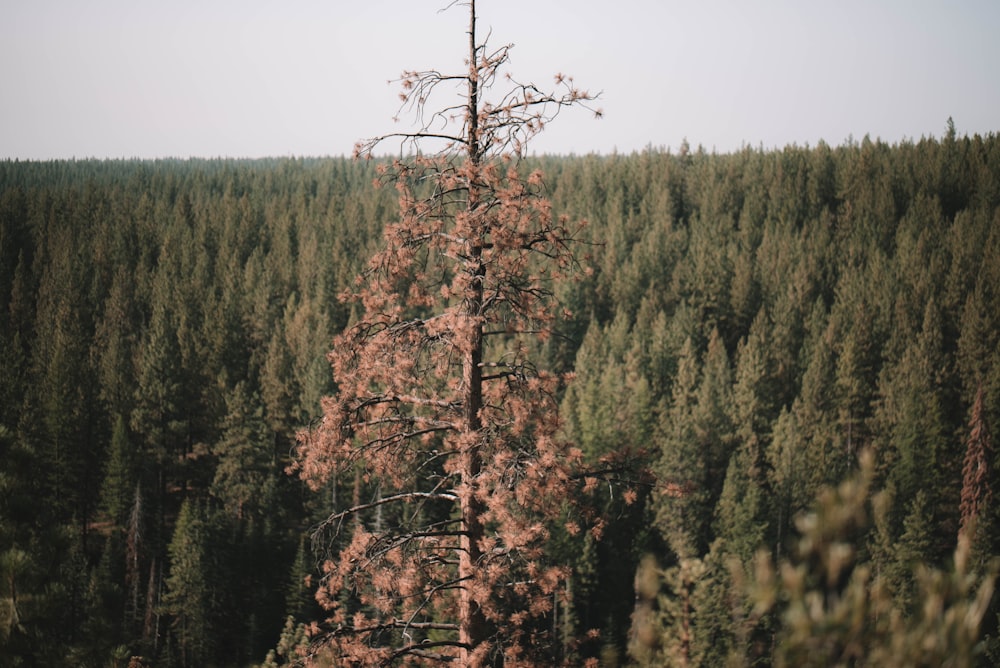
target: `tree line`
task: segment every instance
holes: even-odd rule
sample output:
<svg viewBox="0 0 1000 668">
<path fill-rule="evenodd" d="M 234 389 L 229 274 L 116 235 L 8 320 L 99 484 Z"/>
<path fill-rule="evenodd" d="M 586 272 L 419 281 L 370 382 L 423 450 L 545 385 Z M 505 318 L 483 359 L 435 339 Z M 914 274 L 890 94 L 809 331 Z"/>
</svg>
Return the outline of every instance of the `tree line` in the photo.
<svg viewBox="0 0 1000 668">
<path fill-rule="evenodd" d="M 1000 414 L 1000 145 L 995 136 L 960 137 L 950 125 L 941 138 L 718 153 L 685 147 L 614 156 L 540 157 L 523 160 L 555 215 L 588 223 L 578 234 L 582 278 L 551 283 L 553 295 L 564 308 L 551 337 L 523 343 L 541 367 L 573 376 L 555 395 L 563 437 L 591 463 L 624 451 L 643 453 L 652 481 L 636 484 L 634 497 L 601 483 L 588 492 L 606 520 L 596 532 L 547 526 L 546 556 L 569 565 L 559 590 L 568 593 L 543 615 L 558 655 L 572 662 L 717 665 L 737 657 L 781 664 L 798 645 L 791 621 L 809 618 L 803 638 L 827 637 L 815 630 L 818 621 L 793 605 L 819 595 L 831 614 L 848 593 L 868 592 L 866 615 L 917 622 L 929 596 L 944 596 L 943 610 L 975 600 L 977 586 L 956 586 L 959 562 L 968 573 L 986 574 L 999 537 L 992 500 L 996 457 L 988 437 Z M 293 459 L 296 432 L 319 425 L 321 398 L 337 391 L 327 358 L 334 336 L 363 320 L 359 305 L 338 300 L 381 243 L 382 230 L 399 215 L 396 193 L 371 187 L 380 163 L 344 159 L 0 162 L 0 657 L 9 665 L 244 665 L 293 659 L 313 621 L 326 619 L 314 597 L 321 560 L 311 533 L 335 508 L 366 502 L 374 491 L 352 470 L 312 489 L 284 472 Z M 800 569 L 805 574 L 844 560 L 837 574 L 794 587 L 782 577 Z M 984 614 L 979 649 L 994 653 L 997 620 L 993 606 Z M 827 518 L 844 535 L 818 534 L 807 518 Z M 966 561 L 955 559 L 961 529 L 971 525 Z"/>
</svg>

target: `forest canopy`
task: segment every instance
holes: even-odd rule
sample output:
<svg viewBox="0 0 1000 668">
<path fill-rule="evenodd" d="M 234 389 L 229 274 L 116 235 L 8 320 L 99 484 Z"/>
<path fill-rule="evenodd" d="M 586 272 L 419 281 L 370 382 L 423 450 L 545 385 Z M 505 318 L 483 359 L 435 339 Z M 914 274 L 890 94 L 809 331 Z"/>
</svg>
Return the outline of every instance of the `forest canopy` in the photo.
<svg viewBox="0 0 1000 668">
<path fill-rule="evenodd" d="M 558 398 L 562 433 L 590 462 L 628 448 L 645 451 L 654 480 L 628 502 L 616 491 L 602 488 L 603 540 L 553 527 L 546 549 L 573 563 L 565 582 L 573 595 L 550 615 L 560 656 L 571 662 L 718 665 L 728 660 L 795 663 L 795 592 L 829 601 L 868 591 L 863 615 L 892 611 L 901 621 L 870 644 L 940 623 L 922 618 L 927 597 L 937 596 L 943 612 L 976 602 L 1000 541 L 993 491 L 998 463 L 991 439 L 1000 418 L 1000 147 L 996 135 L 960 137 L 950 125 L 943 137 L 889 145 L 877 140 L 719 154 L 689 148 L 624 155 L 529 158 L 521 169 L 538 170 L 554 215 L 584 220 L 585 277 L 552 286 L 562 308 L 553 336 L 532 351 L 546 368 L 574 375 Z M 326 356 L 334 338 L 360 315 L 335 297 L 348 289 L 398 211 L 395 194 L 371 186 L 379 160 L 277 159 L 272 160 L 0 162 L 0 663 L 102 665 L 141 656 L 143 665 L 239 665 L 290 662 L 321 613 L 312 594 L 320 575 L 310 531 L 336 507 L 363 501 L 373 491 L 349 473 L 314 491 L 286 474 L 297 430 L 315 424 L 335 386 Z M 798 584 L 781 578 L 850 548 L 840 578 Z M 967 655 L 996 661 L 997 614 L 992 601 Z M 837 536 L 812 534 L 808 517 L 835 517 L 834 500 L 852 510 Z M 780 585 L 782 605 L 763 605 L 758 597 Z M 960 532 L 967 538 L 965 557 L 955 560 Z"/>
</svg>

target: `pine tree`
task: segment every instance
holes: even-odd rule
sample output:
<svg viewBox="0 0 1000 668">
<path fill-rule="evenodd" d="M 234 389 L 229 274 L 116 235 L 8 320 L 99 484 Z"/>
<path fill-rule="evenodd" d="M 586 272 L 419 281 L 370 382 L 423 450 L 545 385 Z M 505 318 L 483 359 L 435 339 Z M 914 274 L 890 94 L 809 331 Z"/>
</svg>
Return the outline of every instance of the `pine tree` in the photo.
<svg viewBox="0 0 1000 668">
<path fill-rule="evenodd" d="M 11 281 L 11 294 L 0 294 L 0 303 L 4 303 L 7 310 L 0 313 L 0 340 L 3 344 L 0 348 L 0 424 L 12 429 L 17 425 L 19 412 L 22 404 L 28 378 L 29 364 L 29 348 L 27 344 L 31 328 L 29 318 L 35 314 L 27 306 L 34 299 L 27 294 L 28 284 L 26 261 L 22 250 L 18 257 Z"/>
<path fill-rule="evenodd" d="M 245 383 L 240 381 L 227 398 L 228 413 L 222 425 L 223 432 L 219 441 L 211 448 L 218 459 L 211 488 L 212 494 L 221 501 L 233 518 L 239 520 L 263 516 L 274 504 L 276 492 L 276 477 L 273 465 L 272 441 L 263 417 L 263 410 L 259 396 L 247 392 Z"/>
<path fill-rule="evenodd" d="M 168 550 L 170 563 L 170 572 L 166 582 L 166 594 L 163 600 L 163 608 L 173 619 L 172 635 L 178 642 L 182 667 L 203 665 L 212 659 L 215 648 L 215 612 L 213 608 L 212 575 L 209 560 L 209 532 L 204 511 L 198 502 L 187 499 L 182 505 Z"/>
<path fill-rule="evenodd" d="M 675 566 L 663 571 L 657 568 L 652 558 L 647 558 L 641 565 L 636 577 L 637 603 L 634 619 L 630 653 L 642 666 L 667 665 L 682 668 L 704 665 L 705 643 L 698 638 L 702 629 L 698 628 L 696 617 L 695 589 L 705 575 L 705 564 L 698 558 L 684 558 Z M 661 593 L 661 587 L 667 590 Z"/>
<path fill-rule="evenodd" d="M 120 529 L 126 526 L 128 514 L 132 504 L 134 490 L 137 482 L 137 466 L 134 448 L 128 434 L 125 418 L 119 414 L 113 429 L 101 498 L 102 509 L 115 527 Z"/>
<path fill-rule="evenodd" d="M 126 627 L 137 627 L 151 611 L 148 605 L 144 615 L 140 599 L 142 588 L 146 553 L 148 549 L 147 542 L 144 501 L 141 482 L 137 482 L 135 488 L 127 520 L 124 551 L 126 596 L 125 607 Z"/>
<path fill-rule="evenodd" d="M 96 323 L 92 351 L 100 384 L 100 397 L 111 414 L 129 415 L 135 403 L 135 369 L 133 361 L 140 318 L 137 312 L 135 277 L 124 267 L 120 267 L 114 276 L 109 294 L 103 308 L 103 314 Z"/>
<path fill-rule="evenodd" d="M 735 447 L 727 469 L 719 500 L 715 512 L 715 535 L 725 540 L 727 550 L 738 558 L 748 568 L 754 554 L 767 538 L 769 501 L 766 476 L 766 452 L 770 442 L 771 415 L 773 396 L 769 391 L 769 380 L 764 331 L 766 316 L 762 309 L 755 320 L 747 339 L 741 342 L 738 349 L 731 415 L 735 438 Z"/>
<path fill-rule="evenodd" d="M 92 513 L 96 510 L 101 472 L 100 446 L 106 442 L 98 435 L 103 416 L 97 401 L 96 383 L 88 363 L 87 344 L 90 326 L 84 293 L 84 277 L 86 273 L 75 231 L 64 229 L 53 233 L 52 238 L 46 240 L 47 250 L 52 256 L 41 279 L 37 298 L 36 329 L 46 335 L 34 337 L 32 346 L 31 373 L 34 380 L 28 385 L 19 427 L 23 437 L 29 440 L 42 458 L 38 474 L 44 481 L 46 497 L 58 522 L 76 521 L 81 537 L 86 536 Z M 72 211 L 67 216 L 74 220 Z"/>
<path fill-rule="evenodd" d="M 541 371 L 526 357 L 529 340 L 552 329 L 552 279 L 573 270 L 572 233 L 566 220 L 553 218 L 550 203 L 538 195 L 543 179 L 537 172 L 523 179 L 516 167 L 526 143 L 559 109 L 592 99 L 566 76 L 556 77 L 562 92 L 546 95 L 533 86 L 516 84 L 495 102 L 485 97 L 508 61 L 509 46 L 493 50 L 477 40 L 475 2 L 470 2 L 468 72 L 450 78 L 436 71 L 403 73 L 404 105 L 423 115 L 430 100 L 451 80 L 465 83 L 465 101 L 442 112 L 425 111 L 435 126 L 379 138 L 358 147 L 365 154 L 390 136 L 406 143 L 441 140 L 443 151 L 395 161 L 381 169 L 383 180 L 394 181 L 400 196 L 400 221 L 386 227 L 385 248 L 373 257 L 352 298 L 360 308 L 360 320 L 337 338 L 330 356 L 338 392 L 324 402 L 325 418 L 319 427 L 300 436 L 298 471 L 317 489 L 340 471 L 358 466 L 371 500 L 331 515 L 322 527 L 334 532 L 342 525 L 353 527 L 351 542 L 326 562 L 320 600 L 331 612 L 332 632 L 324 638 L 343 662 L 391 663 L 408 656 L 482 666 L 502 656 L 513 664 L 552 655 L 554 648 L 538 619 L 548 616 L 567 570 L 545 560 L 546 522 L 557 518 L 572 487 L 581 452 L 559 438 L 555 394 L 559 378 Z M 343 588 L 357 596 L 349 607 L 339 598 Z M 446 122 L 452 113 L 461 115 L 453 127 Z"/>
<path fill-rule="evenodd" d="M 655 470 L 658 480 L 659 494 L 653 498 L 657 527 L 678 558 L 690 558 L 700 555 L 705 533 L 699 529 L 699 523 L 704 522 L 709 500 L 705 456 L 697 435 L 694 413 L 696 409 L 699 363 L 689 338 L 680 354 L 670 409 L 662 412 L 659 458 Z"/>
<path fill-rule="evenodd" d="M 64 659 L 71 635 L 76 629 L 69 617 L 71 598 L 65 585 L 63 568 L 72 544 L 69 528 L 55 519 L 56 509 L 38 500 L 46 498 L 44 486 L 37 473 L 44 460 L 34 448 L 0 424 L 0 451 L 3 455 L 4 467 L 0 474 L 0 663 L 13 666 L 48 665 L 57 664 Z"/>
<path fill-rule="evenodd" d="M 963 481 L 960 499 L 960 516 L 959 535 L 968 534 L 974 556 L 980 563 L 989 558 L 996 540 L 997 524 L 997 512 L 993 507 L 995 476 L 992 437 L 985 415 L 983 389 L 979 386 L 972 407 L 963 465 Z"/>
<path fill-rule="evenodd" d="M 932 299 L 926 306 L 922 330 L 906 347 L 898 362 L 884 367 L 880 376 L 879 389 L 881 398 L 873 421 L 880 466 L 887 471 L 887 483 L 893 487 L 897 502 L 891 512 L 895 517 L 897 526 L 902 525 L 902 517 L 910 512 L 909 505 L 921 491 L 926 497 L 925 520 L 911 528 L 923 527 L 929 535 L 913 540 L 930 548 L 922 557 L 934 565 L 947 557 L 958 529 L 960 461 L 949 453 L 952 449 L 946 402 L 942 390 L 944 368 L 940 316 Z"/>
<path fill-rule="evenodd" d="M 181 356 L 176 334 L 176 324 L 173 314 L 164 301 L 154 304 L 152 317 L 138 355 L 136 405 L 131 417 L 133 431 L 144 440 L 145 448 L 162 467 L 172 455 L 176 455 L 180 447 L 178 442 L 184 435 L 181 395 L 183 391 Z"/>
</svg>

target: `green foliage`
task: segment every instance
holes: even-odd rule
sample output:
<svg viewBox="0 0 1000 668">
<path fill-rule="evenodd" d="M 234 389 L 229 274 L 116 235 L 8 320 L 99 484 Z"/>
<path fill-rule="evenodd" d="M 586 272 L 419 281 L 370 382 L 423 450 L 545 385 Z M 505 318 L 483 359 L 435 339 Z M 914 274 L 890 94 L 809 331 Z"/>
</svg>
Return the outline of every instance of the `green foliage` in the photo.
<svg viewBox="0 0 1000 668">
<path fill-rule="evenodd" d="M 732 423 L 727 412 L 731 403 L 731 375 L 727 353 L 717 330 L 713 330 L 708 343 L 703 369 L 699 371 L 697 357 L 690 338 L 680 352 L 670 408 L 661 412 L 660 430 L 658 434 L 659 458 L 654 468 L 659 479 L 658 490 L 652 502 L 657 518 L 658 528 L 678 557 L 689 558 L 706 553 L 710 534 L 710 521 L 713 509 L 719 498 L 734 439 Z"/>
<path fill-rule="evenodd" d="M 732 558 L 733 634 L 743 642 L 732 645 L 728 655 L 709 657 L 704 635 L 712 632 L 711 601 L 698 596 L 698 586 L 709 579 L 705 561 L 689 558 L 662 572 L 646 561 L 637 576 L 638 603 L 633 630 L 632 657 L 641 665 L 687 666 L 692 665 L 751 665 L 763 657 L 776 666 L 973 666 L 984 651 L 980 630 L 993 594 L 996 566 L 983 573 L 971 568 L 969 535 L 961 534 L 951 565 L 937 570 L 914 560 L 921 547 L 909 539 L 898 548 L 901 569 L 914 575 L 913 605 L 899 602 L 888 579 L 865 560 L 860 546 L 873 518 L 886 511 L 885 499 L 871 491 L 876 469 L 871 451 L 864 452 L 860 472 L 836 487 L 822 490 L 812 511 L 797 516 L 797 536 L 789 556 L 776 562 L 765 549 L 758 552 L 749 573 L 738 559 Z M 916 529 L 916 523 L 908 523 L 907 534 Z"/>
<path fill-rule="evenodd" d="M 215 574 L 210 567 L 210 531 L 204 509 L 199 503 L 186 500 L 182 506 L 168 549 L 170 564 L 170 574 L 166 581 L 166 594 L 163 600 L 164 611 L 173 619 L 174 634 L 178 641 L 183 665 L 202 665 L 214 657 L 216 629 L 212 627 L 218 611 L 212 608 L 216 598 L 213 590 L 218 584 L 212 580 Z"/>
<path fill-rule="evenodd" d="M 780 613 L 780 625 L 775 637 L 773 660 L 776 666 L 972 666 L 984 648 L 979 642 L 981 626 L 993 595 L 995 568 L 986 573 L 970 570 L 968 535 L 961 536 L 951 565 L 942 571 L 909 560 L 915 579 L 914 607 L 899 606 L 885 581 L 862 559 L 856 538 L 870 523 L 871 486 L 874 475 L 873 456 L 864 454 L 860 473 L 836 488 L 823 491 L 813 512 L 801 516 L 797 522 L 801 534 L 791 556 L 774 567 L 766 553 L 759 554 L 754 577 L 747 583 L 746 592 L 755 605 L 755 616 L 776 608 Z M 902 558 L 920 555 L 919 546 L 910 540 L 900 548 Z M 904 536 L 918 528 L 910 521 Z M 918 502 L 914 512 L 919 513 L 922 504 Z"/>
<path fill-rule="evenodd" d="M 306 653 L 309 643 L 309 635 L 305 624 L 296 622 L 293 616 L 289 616 L 286 620 L 284 627 L 275 649 L 269 651 L 260 668 L 277 668 L 281 666 L 296 665 Z"/>
<path fill-rule="evenodd" d="M 348 317 L 331 300 L 358 267 L 358 251 L 392 213 L 386 196 L 369 191 L 374 166 L 338 161 L 275 160 L 253 162 L 213 161 L 1 163 L 0 181 L 0 425 L 7 430 L 0 451 L 4 458 L 0 549 L 26 555 L 27 566 L 15 568 L 20 621 L 0 663 L 33 659 L 49 665 L 71 656 L 81 664 L 104 665 L 116 641 L 143 655 L 150 666 L 175 662 L 179 645 L 160 612 L 161 576 L 183 497 L 216 495 L 231 506 L 234 521 L 218 521 L 220 559 L 236 553 L 229 576 L 216 583 L 221 599 L 247 613 L 216 619 L 218 644 L 239 661 L 260 658 L 279 635 L 282 623 L 281 592 L 299 533 L 308 523 L 310 496 L 279 478 L 296 429 L 319 413 L 319 398 L 331 385 L 324 357 L 330 338 Z M 239 399 L 229 395 L 242 382 Z"/>
<path fill-rule="evenodd" d="M 101 499 L 102 508 L 114 528 L 125 528 L 132 505 L 135 487 L 137 482 L 137 470 L 136 453 L 128 434 L 124 417 L 118 415 L 112 434 Z"/>
<path fill-rule="evenodd" d="M 687 666 L 702 665 L 705 660 L 706 645 L 698 635 L 701 631 L 696 618 L 696 591 L 698 584 L 706 575 L 706 564 L 697 558 L 682 558 L 678 565 L 661 572 L 651 558 L 647 557 L 640 565 L 636 580 L 638 604 L 634 615 L 630 654 L 639 664 L 644 666 L 661 665 Z"/>
<path fill-rule="evenodd" d="M 273 436 L 264 420 L 264 412 L 258 395 L 248 395 L 244 383 L 240 381 L 227 397 L 228 413 L 222 423 L 223 431 L 213 450 L 218 459 L 210 491 L 236 519 L 265 517 L 275 503 L 277 471 L 274 466 Z"/>
<path fill-rule="evenodd" d="M 572 316 L 559 322 L 539 364 L 576 375 L 559 400 L 564 432 L 593 458 L 628 446 L 646 448 L 659 480 L 630 506 L 604 495 L 617 520 L 605 528 L 614 550 L 566 540 L 557 548 L 580 558 L 573 585 L 576 602 L 562 619 L 600 630 L 601 640 L 580 649 L 597 658 L 603 645 L 625 648 L 638 555 L 650 551 L 692 601 L 692 658 L 714 666 L 773 631 L 774 615 L 751 628 L 729 562 L 741 554 L 747 576 L 757 547 L 766 547 L 776 563 L 797 558 L 797 517 L 823 488 L 843 481 L 866 446 L 876 451 L 874 480 L 886 506 L 857 539 L 855 557 L 906 624 L 915 623 L 929 590 L 911 567 L 915 562 L 949 574 L 962 515 L 963 464 L 973 404 L 981 387 L 980 420 L 995 427 L 1000 417 L 1000 139 L 949 135 L 889 146 L 876 140 L 718 155 L 699 150 L 527 160 L 544 171 L 554 214 L 587 220 L 583 280 L 552 285 Z M 0 553 L 9 555 L 4 577 L 18 586 L 18 627 L 6 606 L 0 664 L 55 663 L 68 656 L 108 658 L 119 643 L 155 666 L 178 662 L 178 638 L 158 614 L 160 578 L 185 497 L 229 508 L 211 522 L 231 571 L 215 583 L 222 601 L 244 613 L 216 618 L 220 650 L 247 662 L 261 659 L 281 636 L 286 613 L 313 604 L 301 591 L 284 600 L 300 538 L 335 491 L 350 498 L 349 477 L 314 496 L 282 476 L 297 428 L 314 422 L 333 384 L 325 354 L 352 314 L 338 300 L 395 210 L 394 193 L 369 188 L 378 161 L 283 160 L 0 162 L 0 492 Z M 992 499 L 978 510 L 970 573 L 1000 554 L 1000 510 Z M 693 589 L 684 583 L 680 554 L 705 566 Z M 664 495 L 664 483 L 688 480 L 690 495 Z M 317 575 L 306 553 L 295 576 Z M 1000 464 L 996 451 L 984 456 L 991 478 Z M 996 614 L 983 620 L 984 633 L 996 638 Z"/>
</svg>

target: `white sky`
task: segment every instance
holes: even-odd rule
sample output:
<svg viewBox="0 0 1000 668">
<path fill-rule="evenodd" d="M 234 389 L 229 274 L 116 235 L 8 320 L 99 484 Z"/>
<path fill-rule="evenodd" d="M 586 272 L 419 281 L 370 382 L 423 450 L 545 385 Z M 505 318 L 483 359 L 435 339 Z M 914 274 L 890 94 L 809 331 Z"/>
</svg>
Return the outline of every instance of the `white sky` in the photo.
<svg viewBox="0 0 1000 668">
<path fill-rule="evenodd" d="M 814 145 L 821 139 L 834 146 L 867 134 L 890 142 L 943 134 L 950 115 L 960 134 L 1000 132 L 1000 3 L 995 0 L 479 0 L 480 29 L 493 28 L 491 44 L 514 43 L 511 70 L 519 78 L 548 86 L 557 71 L 574 75 L 579 86 L 602 93 L 603 121 L 581 110 L 563 114 L 531 146 L 538 153 L 632 152 L 648 146 L 677 148 L 682 140 L 724 153 L 748 146 Z M 467 16 L 461 6 L 439 12 L 450 0 L 5 0 L 0 3 L 0 159 L 313 156 L 349 155 L 356 140 L 410 127 L 394 123 L 399 89 L 386 83 L 405 69 L 462 70 Z"/>
</svg>

